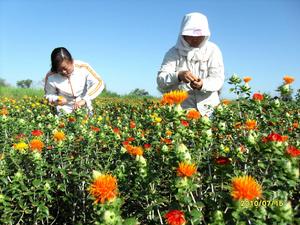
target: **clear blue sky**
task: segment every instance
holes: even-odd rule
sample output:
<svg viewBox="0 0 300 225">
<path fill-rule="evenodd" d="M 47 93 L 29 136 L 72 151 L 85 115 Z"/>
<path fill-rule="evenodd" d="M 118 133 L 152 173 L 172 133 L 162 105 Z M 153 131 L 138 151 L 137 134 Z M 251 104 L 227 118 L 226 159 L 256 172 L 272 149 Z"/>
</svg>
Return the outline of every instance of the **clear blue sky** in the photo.
<svg viewBox="0 0 300 225">
<path fill-rule="evenodd" d="M 254 91 L 259 91 L 271 93 L 282 83 L 282 77 L 287 74 L 295 77 L 296 81 L 293 85 L 294 89 L 300 89 L 300 0 L 294 0 L 147 0 L 53 0 L 48 1 L 38 0 L 0 0 L 0 77 L 6 80 L 10 84 L 15 85 L 18 80 L 31 79 L 36 82 L 41 81 L 50 67 L 50 53 L 56 47 L 63 46 L 69 49 L 74 58 L 87 62 L 100 74 L 106 83 L 108 90 L 124 94 L 136 88 L 146 89 L 151 95 L 160 95 L 156 88 L 156 75 L 166 51 L 176 43 L 181 21 L 184 14 L 191 12 L 200 12 L 207 15 L 212 35 L 210 39 L 219 46 L 223 54 L 226 78 L 235 73 L 241 76 L 250 76 L 254 79 L 250 83 Z M 223 96 L 227 97 L 229 85 L 225 84 Z"/>
</svg>

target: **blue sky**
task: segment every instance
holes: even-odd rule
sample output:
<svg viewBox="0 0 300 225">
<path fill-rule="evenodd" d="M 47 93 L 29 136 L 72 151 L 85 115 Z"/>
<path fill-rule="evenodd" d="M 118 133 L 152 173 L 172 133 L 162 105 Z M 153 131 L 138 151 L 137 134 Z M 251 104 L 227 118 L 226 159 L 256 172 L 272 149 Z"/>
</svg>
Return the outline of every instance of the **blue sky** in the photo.
<svg viewBox="0 0 300 225">
<path fill-rule="evenodd" d="M 74 58 L 87 62 L 101 75 L 109 90 L 122 94 L 127 93 L 138 87 L 147 90 L 150 94 L 158 96 L 159 93 L 156 88 L 156 75 L 166 51 L 176 43 L 181 21 L 184 14 L 191 12 L 200 12 L 207 15 L 212 36 L 210 40 L 219 46 L 223 54 L 226 78 L 235 73 L 241 76 L 250 76 L 254 79 L 249 83 L 254 91 L 259 91 L 274 94 L 274 90 L 282 83 L 282 77 L 287 74 L 295 77 L 294 89 L 300 89 L 300 0 L 148 0 L 81 0 L 54 0 L 50 1 L 34 0 L 0 0 L 0 77 L 6 80 L 10 84 L 15 85 L 17 80 L 32 79 L 37 83 L 42 80 L 50 67 L 50 53 L 56 47 L 63 46 L 69 49 Z M 225 84 L 222 97 L 231 97 L 228 91 L 229 85 Z"/>
</svg>

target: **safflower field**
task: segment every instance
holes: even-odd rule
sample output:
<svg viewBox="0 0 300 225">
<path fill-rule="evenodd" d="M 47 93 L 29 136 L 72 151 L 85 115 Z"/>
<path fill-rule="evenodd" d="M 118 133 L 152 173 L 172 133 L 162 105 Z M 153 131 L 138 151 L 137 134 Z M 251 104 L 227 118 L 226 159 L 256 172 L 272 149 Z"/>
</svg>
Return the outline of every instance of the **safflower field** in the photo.
<svg viewBox="0 0 300 225">
<path fill-rule="evenodd" d="M 228 81 L 232 86 L 231 90 L 237 97 L 233 100 L 223 100 L 210 119 L 195 110 L 181 110 L 180 103 L 187 97 L 187 93 L 182 91 L 170 92 L 157 101 L 141 100 L 130 103 L 123 101 L 115 102 L 99 98 L 94 101 L 94 115 L 89 118 L 84 110 L 58 117 L 44 98 L 27 96 L 17 99 L 2 97 L 0 101 L 1 146 L 0 157 L 0 224 L 75 224 L 148 225 L 228 224 L 300 224 L 300 193 L 299 170 L 300 146 L 300 92 L 291 98 L 293 77 L 285 76 L 278 89 L 279 97 L 274 98 L 266 94 L 251 92 L 251 78 L 246 76 L 243 80 L 234 74 Z"/>
</svg>

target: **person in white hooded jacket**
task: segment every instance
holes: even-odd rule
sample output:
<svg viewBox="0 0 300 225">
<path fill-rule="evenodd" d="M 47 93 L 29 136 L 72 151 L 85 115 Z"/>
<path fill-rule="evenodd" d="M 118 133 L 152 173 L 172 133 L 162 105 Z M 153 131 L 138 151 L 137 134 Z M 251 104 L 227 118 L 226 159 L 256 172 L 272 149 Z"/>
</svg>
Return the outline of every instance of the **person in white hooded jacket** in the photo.
<svg viewBox="0 0 300 225">
<path fill-rule="evenodd" d="M 104 90 L 104 83 L 100 76 L 93 70 L 89 64 L 78 60 L 73 60 L 73 59 L 69 51 L 63 47 L 53 49 L 51 56 L 51 61 L 52 65 L 51 70 L 47 74 L 45 80 L 45 98 L 51 103 L 55 104 L 58 113 L 64 112 L 65 113 L 69 113 L 73 112 L 77 109 L 84 107 L 88 108 L 90 115 L 92 111 L 92 100 L 98 96 Z"/>
<path fill-rule="evenodd" d="M 221 51 L 215 44 L 209 41 L 210 33 L 207 17 L 200 13 L 190 13 L 185 15 L 182 21 L 180 32 L 176 45 L 167 52 L 157 76 L 158 90 L 163 93 L 175 90 L 185 90 L 189 93 L 189 97 L 182 103 L 182 109 L 195 108 L 203 115 L 210 116 L 213 111 L 213 107 L 218 105 L 220 101 L 219 94 L 224 82 L 224 65 Z"/>
</svg>

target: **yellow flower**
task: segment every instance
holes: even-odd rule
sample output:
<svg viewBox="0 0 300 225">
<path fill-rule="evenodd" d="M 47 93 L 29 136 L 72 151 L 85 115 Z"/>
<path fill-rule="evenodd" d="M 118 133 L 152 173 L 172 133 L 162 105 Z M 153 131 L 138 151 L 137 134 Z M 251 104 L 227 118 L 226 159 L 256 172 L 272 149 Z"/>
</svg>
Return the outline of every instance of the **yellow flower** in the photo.
<svg viewBox="0 0 300 225">
<path fill-rule="evenodd" d="M 28 145 L 24 142 L 20 142 L 18 143 L 13 145 L 14 149 L 19 150 L 20 152 L 24 152 L 27 148 L 28 150 Z"/>
<path fill-rule="evenodd" d="M 262 189 L 261 185 L 257 183 L 255 179 L 250 176 L 239 176 L 241 177 L 236 177 L 232 179 L 232 189 L 231 196 L 232 196 L 234 200 L 238 200 L 245 199 L 252 200 L 256 198 L 260 198 L 262 195 Z"/>
</svg>

